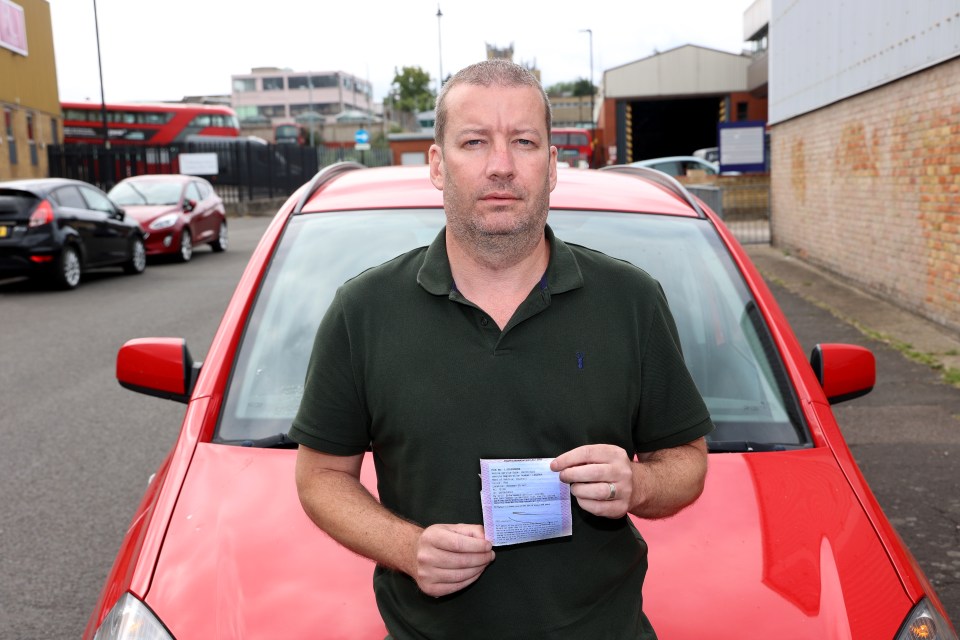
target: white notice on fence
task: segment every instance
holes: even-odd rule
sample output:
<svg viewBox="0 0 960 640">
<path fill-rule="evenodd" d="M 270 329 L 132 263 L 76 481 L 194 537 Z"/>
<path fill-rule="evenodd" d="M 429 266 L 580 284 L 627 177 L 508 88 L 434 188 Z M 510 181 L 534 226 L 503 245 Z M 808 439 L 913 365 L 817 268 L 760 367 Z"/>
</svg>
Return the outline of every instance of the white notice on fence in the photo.
<svg viewBox="0 0 960 640">
<path fill-rule="evenodd" d="M 508 545 L 572 535 L 572 526 L 569 485 L 560 481 L 558 472 L 551 471 L 549 467 L 551 459 L 481 459 L 481 499 L 485 537 L 496 546 Z"/>
<path fill-rule="evenodd" d="M 183 153 L 178 156 L 180 173 L 188 175 L 205 176 L 217 175 L 219 173 L 218 166 L 218 157 L 216 153 Z"/>
</svg>

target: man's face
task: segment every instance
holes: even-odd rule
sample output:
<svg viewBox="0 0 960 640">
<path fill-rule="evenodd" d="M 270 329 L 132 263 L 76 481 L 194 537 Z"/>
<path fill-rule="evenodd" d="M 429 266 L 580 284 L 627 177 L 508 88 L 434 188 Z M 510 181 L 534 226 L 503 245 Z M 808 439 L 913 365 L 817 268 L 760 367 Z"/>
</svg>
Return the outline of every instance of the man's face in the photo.
<svg viewBox="0 0 960 640">
<path fill-rule="evenodd" d="M 430 150 L 431 180 L 443 192 L 448 229 L 461 244 L 493 254 L 520 250 L 518 246 L 529 247 L 532 240 L 541 238 L 549 206 L 549 196 L 557 181 L 556 149 L 550 146 L 546 125 L 545 106 L 538 91 L 531 87 L 513 87 L 461 85 L 453 88 L 447 96 L 448 118 L 443 148 L 433 145 Z"/>
</svg>

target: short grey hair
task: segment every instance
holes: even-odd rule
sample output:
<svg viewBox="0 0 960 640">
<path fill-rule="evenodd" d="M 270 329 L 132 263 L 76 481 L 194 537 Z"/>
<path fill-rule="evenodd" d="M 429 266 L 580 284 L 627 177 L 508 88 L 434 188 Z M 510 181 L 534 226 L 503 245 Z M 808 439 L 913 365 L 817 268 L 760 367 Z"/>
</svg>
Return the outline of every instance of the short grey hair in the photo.
<svg viewBox="0 0 960 640">
<path fill-rule="evenodd" d="M 550 102 L 540 82 L 530 70 L 511 61 L 500 59 L 492 59 L 473 64 L 460 70 L 443 85 L 436 99 L 435 118 L 435 142 L 442 147 L 447 120 L 447 96 L 452 89 L 459 85 L 514 87 L 528 86 L 536 89 L 544 102 L 546 131 L 549 137 L 552 127 L 552 112 Z"/>
</svg>

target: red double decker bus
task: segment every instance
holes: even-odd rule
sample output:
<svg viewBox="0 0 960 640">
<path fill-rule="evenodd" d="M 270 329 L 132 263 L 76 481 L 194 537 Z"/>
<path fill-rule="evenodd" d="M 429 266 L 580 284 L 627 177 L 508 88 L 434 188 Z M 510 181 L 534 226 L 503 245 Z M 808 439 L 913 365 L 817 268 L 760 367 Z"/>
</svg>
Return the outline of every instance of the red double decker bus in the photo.
<svg viewBox="0 0 960 640">
<path fill-rule="evenodd" d="M 551 145 L 558 148 L 558 161 L 567 163 L 573 167 L 589 167 L 594 166 L 594 142 L 591 130 L 584 128 L 576 128 L 554 127 L 551 131 Z"/>
<path fill-rule="evenodd" d="M 304 145 L 306 141 L 303 127 L 297 124 L 289 123 L 275 125 L 274 130 L 274 142 L 277 144 L 289 144 Z"/>
<path fill-rule="evenodd" d="M 183 103 L 107 103 L 105 107 L 110 144 L 121 145 L 147 145 L 160 146 L 187 141 L 188 136 L 239 137 L 239 124 L 235 112 L 227 106 Z M 103 116 L 101 104 L 88 102 L 62 102 L 64 143 L 104 144 Z"/>
</svg>

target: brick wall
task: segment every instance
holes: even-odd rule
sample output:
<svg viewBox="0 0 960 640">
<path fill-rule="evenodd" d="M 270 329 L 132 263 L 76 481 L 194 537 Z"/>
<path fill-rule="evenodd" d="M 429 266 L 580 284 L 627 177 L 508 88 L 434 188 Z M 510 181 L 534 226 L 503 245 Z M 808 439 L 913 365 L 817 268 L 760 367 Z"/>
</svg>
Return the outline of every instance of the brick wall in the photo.
<svg viewBox="0 0 960 640">
<path fill-rule="evenodd" d="M 954 330 L 960 330 L 960 57 L 884 86 L 774 126 L 771 135 L 771 185 L 773 244 L 839 275 L 895 303 L 915 311 Z"/>
</svg>

